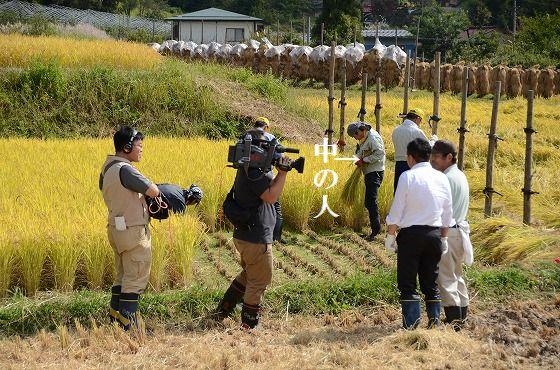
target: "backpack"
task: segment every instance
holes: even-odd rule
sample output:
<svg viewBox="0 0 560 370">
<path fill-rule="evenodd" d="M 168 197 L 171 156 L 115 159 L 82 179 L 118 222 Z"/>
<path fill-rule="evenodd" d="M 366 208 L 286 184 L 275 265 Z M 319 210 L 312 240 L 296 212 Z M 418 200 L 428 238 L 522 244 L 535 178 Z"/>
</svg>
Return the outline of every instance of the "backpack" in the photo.
<svg viewBox="0 0 560 370">
<path fill-rule="evenodd" d="M 237 228 L 250 228 L 256 224 L 256 216 L 259 208 L 250 207 L 243 207 L 235 200 L 234 193 L 234 188 L 232 187 L 225 199 L 222 206 L 225 217 Z"/>
</svg>

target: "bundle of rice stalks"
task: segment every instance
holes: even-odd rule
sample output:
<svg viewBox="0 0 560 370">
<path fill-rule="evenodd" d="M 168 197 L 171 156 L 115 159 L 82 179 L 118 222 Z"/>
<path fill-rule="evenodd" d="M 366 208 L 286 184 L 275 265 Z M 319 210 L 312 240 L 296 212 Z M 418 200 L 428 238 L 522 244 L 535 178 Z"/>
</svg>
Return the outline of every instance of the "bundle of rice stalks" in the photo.
<svg viewBox="0 0 560 370">
<path fill-rule="evenodd" d="M 353 204 L 357 199 L 356 195 L 359 191 L 360 181 L 362 176 L 362 172 L 360 168 L 356 167 L 351 175 L 344 185 L 341 195 L 341 200 L 346 204 Z"/>
<path fill-rule="evenodd" d="M 556 235 L 524 225 L 506 218 L 490 218 L 479 222 L 472 227 L 471 239 L 475 248 L 475 258 L 484 262 L 496 264 L 527 260 L 536 260 L 541 259 L 558 252 L 560 245 L 560 236 Z"/>
</svg>

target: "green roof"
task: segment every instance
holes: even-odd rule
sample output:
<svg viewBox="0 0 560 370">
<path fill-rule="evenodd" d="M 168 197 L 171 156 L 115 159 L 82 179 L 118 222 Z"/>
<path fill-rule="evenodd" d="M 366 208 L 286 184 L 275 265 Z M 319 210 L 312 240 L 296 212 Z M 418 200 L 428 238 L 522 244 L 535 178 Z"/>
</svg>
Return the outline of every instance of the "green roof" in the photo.
<svg viewBox="0 0 560 370">
<path fill-rule="evenodd" d="M 210 8 L 206 9 L 171 17 L 165 19 L 178 21 L 182 20 L 189 21 L 202 21 L 200 20 L 209 21 L 253 21 L 262 22 L 262 19 L 249 16 L 220 9 L 216 8 Z"/>
</svg>

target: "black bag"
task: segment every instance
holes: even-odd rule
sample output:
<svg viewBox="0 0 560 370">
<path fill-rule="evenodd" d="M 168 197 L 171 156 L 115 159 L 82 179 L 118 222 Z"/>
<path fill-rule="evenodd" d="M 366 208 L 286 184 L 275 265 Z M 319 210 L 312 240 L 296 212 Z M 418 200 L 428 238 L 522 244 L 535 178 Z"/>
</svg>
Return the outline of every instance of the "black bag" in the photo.
<svg viewBox="0 0 560 370">
<path fill-rule="evenodd" d="M 240 206 L 234 197 L 234 191 L 233 187 L 227 195 L 222 205 L 224 214 L 227 219 L 237 228 L 250 228 L 255 225 L 258 208 L 249 208 Z"/>
</svg>

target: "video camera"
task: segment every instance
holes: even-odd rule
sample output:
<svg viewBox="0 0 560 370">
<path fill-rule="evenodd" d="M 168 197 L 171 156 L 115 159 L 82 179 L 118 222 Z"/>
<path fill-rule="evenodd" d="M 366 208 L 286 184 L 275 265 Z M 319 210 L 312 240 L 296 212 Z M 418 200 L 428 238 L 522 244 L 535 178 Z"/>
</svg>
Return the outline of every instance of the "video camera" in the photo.
<svg viewBox="0 0 560 370">
<path fill-rule="evenodd" d="M 237 169 L 244 168 L 247 170 L 250 168 L 258 168 L 268 172 L 281 156 L 281 153 L 299 153 L 299 149 L 283 147 L 275 140 L 270 141 L 265 139 L 259 139 L 255 138 L 249 133 L 248 133 L 238 140 L 236 144 L 229 147 L 228 160 L 232 164 L 227 166 Z M 299 173 L 303 173 L 305 161 L 305 157 L 300 157 L 291 163 L 290 169 L 295 169 Z"/>
</svg>

